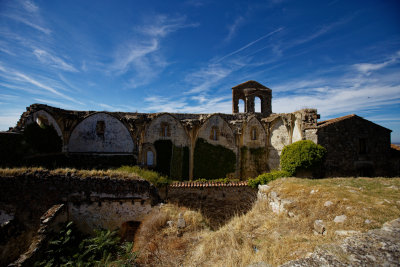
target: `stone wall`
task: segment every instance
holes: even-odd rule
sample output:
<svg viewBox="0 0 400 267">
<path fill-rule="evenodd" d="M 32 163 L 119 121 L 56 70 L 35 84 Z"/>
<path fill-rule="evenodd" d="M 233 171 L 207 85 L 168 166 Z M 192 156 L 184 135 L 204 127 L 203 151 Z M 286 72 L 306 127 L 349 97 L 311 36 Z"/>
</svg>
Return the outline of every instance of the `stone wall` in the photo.
<svg viewBox="0 0 400 267">
<path fill-rule="evenodd" d="M 317 129 L 318 144 L 324 146 L 327 150 L 327 156 L 324 167 L 326 176 L 339 176 L 343 175 L 350 176 L 389 176 L 391 171 L 390 160 L 390 130 L 355 115 L 349 115 L 344 117 L 321 123 Z"/>
<path fill-rule="evenodd" d="M 75 127 L 70 136 L 68 146 L 68 152 L 105 153 L 132 153 L 134 148 L 134 144 L 130 133 L 124 124 L 114 117 L 105 113 L 96 113 L 86 118 Z"/>
<path fill-rule="evenodd" d="M 217 228 L 225 223 L 235 215 L 245 213 L 251 209 L 253 203 L 257 197 L 257 190 L 250 187 L 244 182 L 236 182 L 238 183 L 226 184 L 200 183 L 180 183 L 174 184 L 168 187 L 166 199 L 168 203 L 172 203 L 192 209 L 198 210 L 207 218 L 208 218 L 213 228 Z"/>
<path fill-rule="evenodd" d="M 14 260 L 22 252 L 27 249 L 34 235 L 40 226 L 40 216 L 54 205 L 63 203 L 67 209 L 67 220 L 73 220 L 81 231 L 85 233 L 91 233 L 94 228 L 104 228 L 112 230 L 120 227 L 128 221 L 140 221 L 160 200 L 157 189 L 147 181 L 139 179 L 100 177 L 88 177 L 84 178 L 71 173 L 59 174 L 48 171 L 37 171 L 33 172 L 19 173 L 9 175 L 1 174 L 0 179 L 0 209 L 14 216 L 5 230 L 2 225 L 1 232 L 7 231 L 7 237 L 2 236 L 5 240 L 0 239 L 0 251 L 9 251 L 12 244 L 18 244 L 18 252 L 1 255 L 1 262 Z"/>
</svg>

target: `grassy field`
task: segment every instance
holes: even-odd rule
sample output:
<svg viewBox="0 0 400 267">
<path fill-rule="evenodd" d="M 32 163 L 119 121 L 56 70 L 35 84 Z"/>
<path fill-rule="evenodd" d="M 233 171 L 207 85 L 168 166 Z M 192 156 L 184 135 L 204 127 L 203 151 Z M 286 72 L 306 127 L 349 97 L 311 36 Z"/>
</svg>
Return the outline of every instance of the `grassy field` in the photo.
<svg viewBox="0 0 400 267">
<path fill-rule="evenodd" d="M 250 212 L 244 215 L 235 217 L 228 223 L 216 231 L 211 231 L 207 226 L 207 221 L 202 218 L 200 213 L 171 205 L 164 205 L 160 209 L 154 210 L 142 224 L 135 241 L 135 249 L 139 252 L 138 261 L 144 266 L 243 266 L 262 261 L 274 265 L 278 265 L 297 258 L 304 257 L 320 245 L 337 241 L 345 237 L 334 234 L 336 230 L 352 230 L 364 232 L 371 229 L 381 227 L 384 222 L 400 217 L 400 178 L 339 178 L 314 180 L 293 178 L 284 178 L 271 182 L 269 191 L 275 191 L 281 199 L 288 199 L 293 202 L 286 206 L 287 211 L 277 214 L 273 213 L 266 200 L 257 201 Z M 314 235 L 313 230 L 314 220 L 323 220 L 327 230 L 327 235 Z M 182 231 L 176 227 L 177 218 L 180 212 L 188 224 Z M 347 215 L 345 223 L 336 223 L 332 220 L 338 215 Z M 331 201 L 332 205 L 328 207 L 324 206 L 325 201 Z M 174 221 L 173 225 L 169 226 L 166 221 Z M 294 217 L 288 216 L 289 212 L 293 213 Z"/>
</svg>

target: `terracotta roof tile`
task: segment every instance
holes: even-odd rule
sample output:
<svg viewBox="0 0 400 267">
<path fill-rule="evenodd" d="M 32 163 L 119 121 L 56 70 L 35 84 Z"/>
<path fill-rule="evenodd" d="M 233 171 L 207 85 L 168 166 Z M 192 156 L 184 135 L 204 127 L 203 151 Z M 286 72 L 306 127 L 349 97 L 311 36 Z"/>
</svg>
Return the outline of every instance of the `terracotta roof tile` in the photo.
<svg viewBox="0 0 400 267">
<path fill-rule="evenodd" d="M 351 118 L 356 116 L 358 116 L 354 114 L 351 114 L 344 116 L 328 120 L 318 122 L 317 125 L 319 127 L 323 127 L 337 122 L 345 120 L 349 118 Z"/>
<path fill-rule="evenodd" d="M 400 146 L 393 144 L 391 144 L 391 148 L 396 150 L 400 151 Z"/>
<path fill-rule="evenodd" d="M 237 187 L 246 186 L 248 185 L 247 181 L 231 182 L 227 183 L 217 182 L 210 181 L 212 182 L 176 182 L 170 185 L 169 186 L 169 187 L 176 188 L 185 188 L 204 187 Z"/>
<path fill-rule="evenodd" d="M 389 129 L 380 125 L 363 118 L 355 114 L 350 114 L 345 116 L 344 116 L 328 120 L 317 122 L 317 128 L 321 128 L 338 122 L 343 121 L 350 118 L 358 118 L 363 120 L 374 124 L 389 131 L 393 131 Z"/>
</svg>

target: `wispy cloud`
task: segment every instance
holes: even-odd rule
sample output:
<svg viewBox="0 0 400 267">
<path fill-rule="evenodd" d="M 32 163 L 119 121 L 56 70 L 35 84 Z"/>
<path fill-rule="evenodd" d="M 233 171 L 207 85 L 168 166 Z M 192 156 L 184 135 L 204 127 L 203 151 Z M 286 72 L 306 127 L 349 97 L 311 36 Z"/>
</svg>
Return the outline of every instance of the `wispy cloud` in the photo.
<svg viewBox="0 0 400 267">
<path fill-rule="evenodd" d="M 184 97 L 183 98 L 169 97 L 152 96 L 145 99 L 146 105 L 145 111 L 150 112 L 161 112 L 184 113 L 218 113 L 216 112 L 225 113 L 229 113 L 232 106 L 230 96 L 220 97 L 215 97 L 211 98 L 203 96 L 203 98 L 197 100 L 200 100 L 201 104 L 196 104 L 188 98 Z"/>
<path fill-rule="evenodd" d="M 120 75 L 129 72 L 131 77 L 130 87 L 134 87 L 145 84 L 152 79 L 165 68 L 168 64 L 161 51 L 161 45 L 162 39 L 172 33 L 184 28 L 195 27 L 199 24 L 192 23 L 188 23 L 186 17 L 182 16 L 173 18 L 163 15 L 153 16 L 149 23 L 136 27 L 134 32 L 131 33 L 132 37 L 126 42 L 119 46 L 115 53 L 114 61 L 111 67 L 112 71 Z"/>
<path fill-rule="evenodd" d="M 39 7 L 31 1 L 13 1 L 4 6 L 5 11 L 0 14 L 5 17 L 21 23 L 26 25 L 47 35 L 51 34 L 51 30 L 45 26 L 42 17 L 41 18 Z"/>
<path fill-rule="evenodd" d="M 283 30 L 283 27 L 281 27 L 273 31 L 268 33 L 261 37 L 251 42 L 250 42 L 244 46 L 220 58 L 216 59 L 215 63 L 221 62 L 222 61 L 227 58 L 232 56 L 244 50 L 261 41 L 282 30 Z"/>
<path fill-rule="evenodd" d="M 78 104 L 82 104 L 82 102 L 78 101 L 75 99 L 60 92 L 53 87 L 45 84 L 19 71 L 8 68 L 6 68 L 2 65 L 0 63 L 0 72 L 2 72 L 3 76 L 13 84 L 17 84 L 16 85 L 7 86 L 10 88 L 15 87 L 16 89 L 22 85 L 20 84 L 27 84 L 35 86 L 37 88 L 41 89 L 54 95 L 55 96 L 71 101 Z M 33 92 L 38 93 L 37 91 L 33 91 Z"/>
<path fill-rule="evenodd" d="M 364 63 L 354 64 L 355 69 L 362 73 L 366 74 L 370 74 L 373 71 L 375 71 L 383 68 L 392 64 L 396 63 L 400 57 L 400 51 L 397 52 L 397 53 L 393 55 L 387 60 L 381 63 Z"/>
<path fill-rule="evenodd" d="M 228 34 L 224 40 L 224 42 L 229 42 L 235 35 L 240 25 L 244 22 L 244 18 L 241 16 L 240 16 L 235 19 L 235 20 L 230 26 L 229 24 L 228 30 Z"/>
<path fill-rule="evenodd" d="M 62 59 L 58 57 L 53 55 L 46 51 L 41 49 L 34 49 L 33 54 L 44 64 L 63 70 L 72 72 L 76 72 L 78 71 L 75 67 L 70 64 L 67 63 Z"/>
</svg>

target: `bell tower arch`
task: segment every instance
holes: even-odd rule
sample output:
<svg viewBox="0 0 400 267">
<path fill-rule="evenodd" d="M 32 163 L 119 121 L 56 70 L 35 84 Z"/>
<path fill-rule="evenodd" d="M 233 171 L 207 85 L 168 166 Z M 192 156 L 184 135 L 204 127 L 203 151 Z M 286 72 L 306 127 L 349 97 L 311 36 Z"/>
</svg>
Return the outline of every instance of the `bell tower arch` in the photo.
<svg viewBox="0 0 400 267">
<path fill-rule="evenodd" d="M 264 117 L 269 116 L 272 112 L 272 107 L 271 103 L 272 97 L 272 90 L 265 86 L 255 81 L 250 80 L 250 81 L 245 82 L 236 86 L 232 88 L 232 113 L 234 114 L 239 113 L 239 100 L 243 100 L 245 104 L 244 113 L 255 113 L 255 97 L 259 97 L 261 101 L 261 112 Z"/>
</svg>

